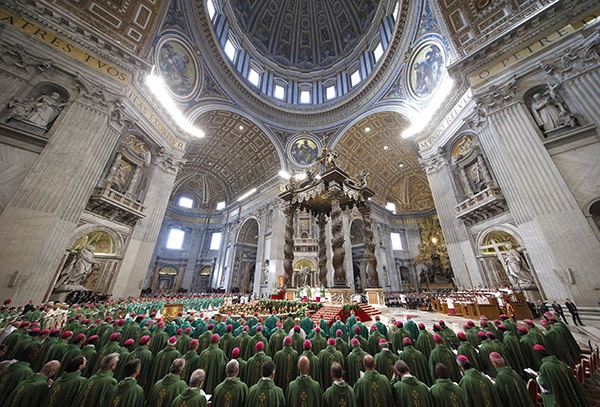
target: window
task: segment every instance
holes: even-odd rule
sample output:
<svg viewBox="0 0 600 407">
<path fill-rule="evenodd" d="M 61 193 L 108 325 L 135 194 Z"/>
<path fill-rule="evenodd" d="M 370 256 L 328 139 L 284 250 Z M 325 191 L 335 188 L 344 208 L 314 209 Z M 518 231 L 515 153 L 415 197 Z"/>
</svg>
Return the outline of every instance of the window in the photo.
<svg viewBox="0 0 600 407">
<path fill-rule="evenodd" d="M 283 100 L 285 97 L 285 91 L 284 87 L 279 85 L 275 85 L 274 96 L 277 99 Z"/>
<path fill-rule="evenodd" d="M 193 203 L 194 201 L 190 198 L 182 196 L 182 197 L 179 198 L 178 205 L 185 208 L 191 208 L 193 207 Z"/>
<path fill-rule="evenodd" d="M 221 242 L 222 237 L 222 233 L 220 232 L 214 232 L 211 237 L 210 250 L 219 250 Z"/>
<path fill-rule="evenodd" d="M 374 51 L 375 64 L 376 63 L 379 61 L 383 54 L 383 48 L 381 43 L 380 41 Z"/>
<path fill-rule="evenodd" d="M 234 61 L 235 57 L 236 49 L 229 39 L 226 42 L 224 49 L 225 53 L 232 62 Z"/>
<path fill-rule="evenodd" d="M 169 249 L 174 249 L 181 250 L 183 244 L 185 233 L 182 229 L 172 228 L 169 233 L 169 234 L 166 247 Z"/>
<path fill-rule="evenodd" d="M 394 213 L 396 212 L 396 205 L 394 203 L 390 202 L 388 202 L 385 208 L 390 211 Z"/>
<path fill-rule="evenodd" d="M 248 79 L 253 85 L 258 87 L 259 85 L 260 80 L 260 76 L 258 72 L 251 68 L 250 69 L 248 76 Z"/>
<path fill-rule="evenodd" d="M 400 235 L 400 233 L 394 232 L 392 233 L 390 233 L 391 238 L 392 250 L 403 250 L 402 241 Z"/>
<path fill-rule="evenodd" d="M 351 83 L 351 84 L 353 87 L 360 83 L 362 79 L 360 73 L 361 72 L 357 69 L 354 73 L 352 73 L 350 77 Z"/>
<path fill-rule="evenodd" d="M 216 10 L 214 5 L 213 0 L 207 0 L 207 10 L 210 18 L 212 21 L 212 19 L 215 14 Z"/>
<path fill-rule="evenodd" d="M 223 202 L 218 202 L 216 206 L 216 210 L 221 210 L 225 208 L 226 206 L 226 202 L 222 201 Z"/>
<path fill-rule="evenodd" d="M 304 90 L 300 92 L 300 103 L 308 104 L 311 100 L 310 91 L 306 90 Z"/>
<path fill-rule="evenodd" d="M 335 86 L 330 86 L 326 88 L 326 97 L 328 100 L 331 99 L 335 98 L 337 96 L 336 93 Z"/>
</svg>

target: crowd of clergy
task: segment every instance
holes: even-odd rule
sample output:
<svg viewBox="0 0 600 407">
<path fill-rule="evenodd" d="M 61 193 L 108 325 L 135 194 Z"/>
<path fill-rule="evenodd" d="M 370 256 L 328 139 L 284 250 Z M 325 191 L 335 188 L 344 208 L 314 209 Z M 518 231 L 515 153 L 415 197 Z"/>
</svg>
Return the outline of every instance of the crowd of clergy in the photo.
<svg viewBox="0 0 600 407">
<path fill-rule="evenodd" d="M 322 319 L 316 323 L 307 315 L 302 318 L 280 316 L 274 311 L 264 319 L 255 314 L 247 318 L 216 315 L 184 314 L 167 324 L 155 316 L 137 315 L 123 320 L 109 315 L 92 321 L 83 314 L 73 315 L 61 328 L 45 329 L 37 322 L 15 321 L 0 329 L 0 360 L 0 406 L 13 407 L 57 406 L 106 407 L 181 407 L 206 406 L 209 401 L 214 407 L 337 406 L 409 406 L 530 407 L 534 405 L 526 386 L 528 380 L 537 380 L 544 406 L 588 406 L 587 398 L 568 367 L 580 358 L 581 350 L 567 326 L 561 321 L 551 317 L 543 320 L 541 328 L 529 319 L 519 323 L 504 315 L 494 322 L 482 317 L 478 324 L 469 320 L 462 331 L 454 332 L 442 319 L 429 329 L 407 315 L 405 321 L 392 319 L 387 326 L 377 317 L 369 327 L 353 313 L 344 322 L 338 317 L 331 325 Z"/>
</svg>

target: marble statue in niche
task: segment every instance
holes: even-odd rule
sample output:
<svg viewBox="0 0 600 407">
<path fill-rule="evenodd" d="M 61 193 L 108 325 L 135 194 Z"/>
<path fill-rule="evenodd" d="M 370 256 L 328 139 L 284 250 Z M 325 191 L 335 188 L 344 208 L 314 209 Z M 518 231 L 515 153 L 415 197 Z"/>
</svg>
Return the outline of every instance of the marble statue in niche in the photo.
<svg viewBox="0 0 600 407">
<path fill-rule="evenodd" d="M 66 104 L 66 103 L 58 92 L 54 91 L 50 93 L 45 93 L 38 96 L 24 99 L 15 98 L 10 101 L 8 106 L 9 108 L 5 120 L 16 120 L 46 131 L 51 123 L 56 119 Z"/>
<path fill-rule="evenodd" d="M 562 99 L 558 94 L 556 90 L 559 84 L 548 84 L 545 91 L 536 93 L 532 96 L 531 107 L 531 112 L 539 128 L 546 134 L 554 130 L 566 127 L 575 127 L 577 123 L 575 118 L 568 112 Z"/>
<path fill-rule="evenodd" d="M 88 238 L 86 235 L 80 249 L 76 251 L 75 255 L 71 261 L 65 267 L 61 272 L 57 281 L 56 286 L 57 287 L 69 285 L 82 285 L 93 269 L 95 264 L 94 251 L 95 247 L 91 244 L 88 243 Z"/>
<path fill-rule="evenodd" d="M 508 273 L 509 273 L 510 277 L 520 284 L 532 284 L 532 277 L 520 253 L 509 244 L 506 246 L 507 250 L 505 259 L 504 259 Z"/>
</svg>

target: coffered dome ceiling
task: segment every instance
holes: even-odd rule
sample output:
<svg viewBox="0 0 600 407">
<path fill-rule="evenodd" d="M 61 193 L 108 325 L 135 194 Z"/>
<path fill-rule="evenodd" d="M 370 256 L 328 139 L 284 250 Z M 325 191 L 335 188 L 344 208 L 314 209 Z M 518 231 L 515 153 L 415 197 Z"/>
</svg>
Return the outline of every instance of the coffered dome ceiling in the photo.
<svg viewBox="0 0 600 407">
<path fill-rule="evenodd" d="M 378 6 L 385 3 L 378 0 L 258 0 L 235 0 L 233 4 L 233 12 L 241 30 L 259 54 L 277 66 L 303 71 L 311 70 L 316 68 L 325 69 L 353 54 L 365 51 L 357 45 L 361 38 L 371 30 L 379 28 L 373 22 Z"/>
</svg>

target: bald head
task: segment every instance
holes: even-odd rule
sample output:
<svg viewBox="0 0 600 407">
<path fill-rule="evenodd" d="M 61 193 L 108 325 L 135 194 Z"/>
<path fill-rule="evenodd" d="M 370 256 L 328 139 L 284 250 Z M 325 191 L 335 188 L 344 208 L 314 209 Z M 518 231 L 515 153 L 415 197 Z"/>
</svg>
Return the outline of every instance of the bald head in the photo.
<svg viewBox="0 0 600 407">
<path fill-rule="evenodd" d="M 205 378 L 205 371 L 201 369 L 197 369 L 192 373 L 189 384 L 191 388 L 201 388 Z"/>
<path fill-rule="evenodd" d="M 177 375 L 181 375 L 185 365 L 185 359 L 181 358 L 176 358 L 172 363 L 169 370 L 169 373 Z"/>
<path fill-rule="evenodd" d="M 308 375 L 310 371 L 310 364 L 309 359 L 305 356 L 301 356 L 298 362 L 298 369 L 301 375 Z"/>
<path fill-rule="evenodd" d="M 364 356 L 363 361 L 363 365 L 366 371 L 373 371 L 375 368 L 375 362 L 374 357 L 368 354 Z"/>
<path fill-rule="evenodd" d="M 39 373 L 48 377 L 50 377 L 54 376 L 60 368 L 61 364 L 58 360 L 52 360 L 48 362 L 42 367 L 42 368 Z"/>
</svg>

